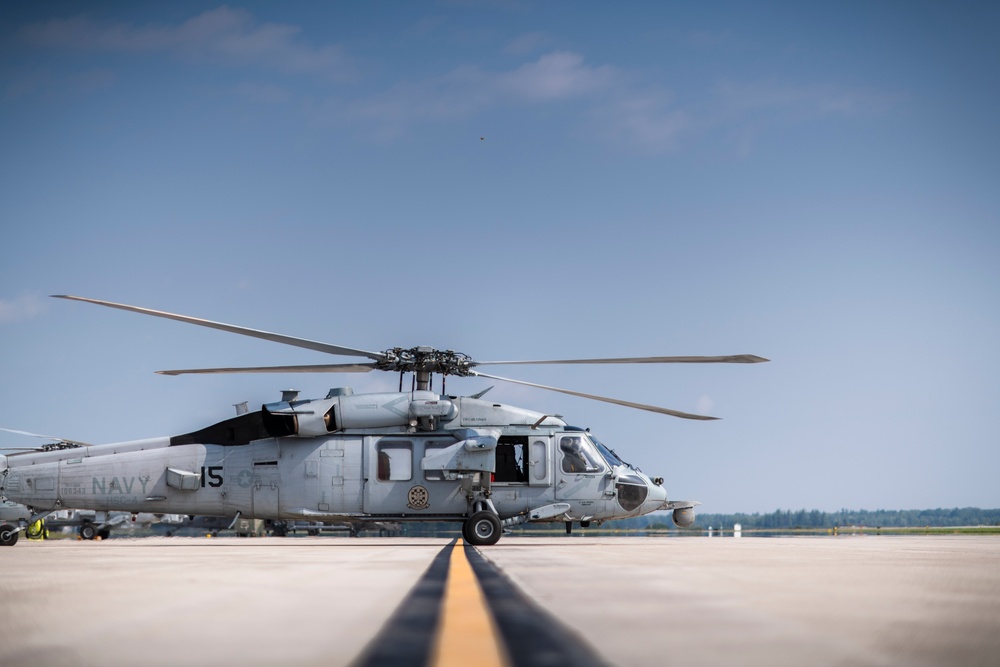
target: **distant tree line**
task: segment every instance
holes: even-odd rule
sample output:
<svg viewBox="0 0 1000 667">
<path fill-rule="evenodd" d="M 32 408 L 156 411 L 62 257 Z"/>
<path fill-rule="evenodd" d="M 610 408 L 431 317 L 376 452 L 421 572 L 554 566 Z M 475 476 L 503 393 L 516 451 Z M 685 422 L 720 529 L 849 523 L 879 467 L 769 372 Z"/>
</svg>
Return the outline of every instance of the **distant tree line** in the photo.
<svg viewBox="0 0 1000 667">
<path fill-rule="evenodd" d="M 703 514 L 697 515 L 695 526 L 703 529 L 710 526 L 731 529 L 734 524 L 739 523 L 743 529 L 769 529 L 828 528 L 854 526 L 881 527 L 925 527 L 990 526 L 1000 525 L 1000 509 L 968 508 L 908 510 L 852 510 L 842 509 L 836 512 L 824 512 L 817 510 L 777 510 L 772 513 Z M 649 519 L 651 523 L 671 523 L 664 517 L 639 517 Z"/>
</svg>

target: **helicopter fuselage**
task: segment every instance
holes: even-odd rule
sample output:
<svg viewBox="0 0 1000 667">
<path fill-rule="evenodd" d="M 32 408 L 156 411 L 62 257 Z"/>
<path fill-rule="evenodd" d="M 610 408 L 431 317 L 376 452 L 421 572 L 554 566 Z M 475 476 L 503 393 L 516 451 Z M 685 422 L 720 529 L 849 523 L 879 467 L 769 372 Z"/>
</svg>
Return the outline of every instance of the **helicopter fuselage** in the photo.
<svg viewBox="0 0 1000 667">
<path fill-rule="evenodd" d="M 354 395 L 349 389 L 339 389 L 324 399 L 275 403 L 186 435 L 45 452 L 26 452 L 7 456 L 0 494 L 39 511 L 64 508 L 242 517 L 279 520 L 466 521 L 478 512 L 488 511 L 508 527 L 529 521 L 589 522 L 640 515 L 660 509 L 676 509 L 678 503 L 668 503 L 661 479 L 655 481 L 622 460 L 587 431 L 569 426 L 557 417 L 473 398 L 440 396 L 428 391 Z M 483 542 L 494 543 L 499 534 Z"/>
</svg>

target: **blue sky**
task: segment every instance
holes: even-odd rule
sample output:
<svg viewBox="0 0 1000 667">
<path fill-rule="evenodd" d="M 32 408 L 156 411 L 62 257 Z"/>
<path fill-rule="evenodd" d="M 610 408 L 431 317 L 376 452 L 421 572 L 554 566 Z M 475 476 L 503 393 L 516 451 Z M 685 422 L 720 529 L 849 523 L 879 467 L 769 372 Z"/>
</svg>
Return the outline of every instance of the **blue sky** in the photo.
<svg viewBox="0 0 1000 667">
<path fill-rule="evenodd" d="M 0 18 L 0 426 L 98 443 L 186 432 L 234 414 L 231 404 L 269 402 L 290 386 L 314 397 L 343 384 L 358 391 L 395 388 L 396 378 L 360 375 L 161 377 L 155 369 L 332 362 L 331 356 L 48 297 L 67 293 L 140 305 L 371 350 L 423 345 L 460 350 L 480 360 L 754 353 L 774 360 L 759 365 L 483 368 L 500 375 L 722 417 L 718 422 L 691 422 L 512 385 L 496 385 L 492 399 L 555 414 L 592 430 L 647 473 L 664 476 L 671 497 L 701 500 L 707 512 L 1000 506 L 1000 429 L 994 416 L 1000 400 L 1000 224 L 997 7 L 994 3 L 634 3 L 498 2 L 419 3 L 2 3 Z M 448 393 L 474 394 L 491 383 L 451 377 Z M 22 436 L 0 433 L 0 449 L 38 444 Z"/>
</svg>

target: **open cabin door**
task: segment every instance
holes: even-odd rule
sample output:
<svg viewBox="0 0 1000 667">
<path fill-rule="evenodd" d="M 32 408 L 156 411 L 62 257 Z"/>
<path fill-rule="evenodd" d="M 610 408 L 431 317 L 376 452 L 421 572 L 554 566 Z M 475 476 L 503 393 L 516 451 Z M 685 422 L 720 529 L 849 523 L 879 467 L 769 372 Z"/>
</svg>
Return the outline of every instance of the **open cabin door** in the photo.
<svg viewBox="0 0 1000 667">
<path fill-rule="evenodd" d="M 505 435 L 498 439 L 496 451 L 496 463 L 493 480 L 495 484 L 514 485 L 549 486 L 550 482 L 549 447 L 550 436 L 546 435 Z"/>
</svg>

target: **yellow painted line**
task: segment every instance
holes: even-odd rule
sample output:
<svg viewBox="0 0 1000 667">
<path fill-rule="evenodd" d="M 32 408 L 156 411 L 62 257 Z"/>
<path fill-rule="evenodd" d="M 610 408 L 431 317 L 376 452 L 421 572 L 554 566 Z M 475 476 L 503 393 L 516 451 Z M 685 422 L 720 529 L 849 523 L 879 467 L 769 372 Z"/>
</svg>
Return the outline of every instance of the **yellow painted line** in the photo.
<svg viewBox="0 0 1000 667">
<path fill-rule="evenodd" d="M 436 635 L 430 663 L 430 667 L 466 667 L 471 664 L 480 667 L 506 667 L 510 664 L 493 618 L 487 606 L 482 590 L 465 553 L 463 541 L 459 539 L 454 547 L 450 558 L 448 579 L 446 584 L 440 622 Z"/>
</svg>

